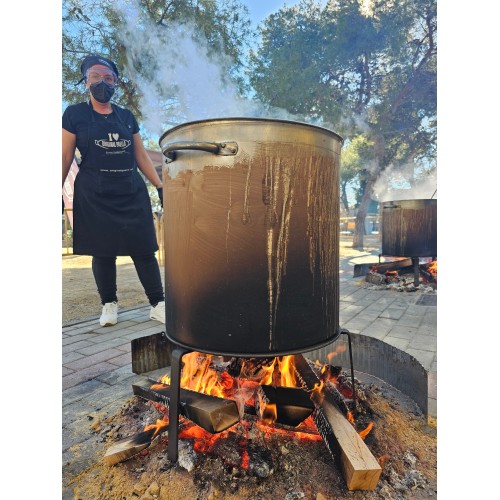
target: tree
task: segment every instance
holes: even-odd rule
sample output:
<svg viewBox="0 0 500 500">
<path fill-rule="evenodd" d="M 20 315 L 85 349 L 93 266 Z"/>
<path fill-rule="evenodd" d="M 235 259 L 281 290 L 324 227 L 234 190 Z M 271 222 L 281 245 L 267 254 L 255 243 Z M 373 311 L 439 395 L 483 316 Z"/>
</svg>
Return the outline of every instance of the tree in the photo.
<svg viewBox="0 0 500 500">
<path fill-rule="evenodd" d="M 141 101 L 143 85 L 154 86 L 158 101 L 154 105 L 175 117 L 179 89 L 165 83 L 168 77 L 159 82 L 153 76 L 166 74 L 185 62 L 176 41 L 163 36 L 170 30 L 188 26 L 183 35 L 204 47 L 208 52 L 207 57 L 216 56 L 221 68 L 220 74 L 235 84 L 240 91 L 244 91 L 244 84 L 240 69 L 243 64 L 243 58 L 252 37 L 248 9 L 238 0 L 121 0 L 63 0 L 63 99 L 66 105 L 82 101 L 82 87 L 74 86 L 80 79 L 79 65 L 82 58 L 89 53 L 98 53 L 115 61 L 120 72 L 120 79 L 113 101 L 130 109 L 140 123 L 146 105 Z"/>
<path fill-rule="evenodd" d="M 435 155 L 436 129 L 436 0 L 375 0 L 371 2 L 356 0 L 329 1 L 325 7 L 312 0 L 304 0 L 293 8 L 286 7 L 268 18 L 261 29 L 262 43 L 257 52 L 251 54 L 250 80 L 259 98 L 269 105 L 280 106 L 293 113 L 300 113 L 309 119 L 321 118 L 325 124 L 336 130 L 347 139 L 362 135 L 372 144 L 370 161 L 363 166 L 359 179 L 362 192 L 357 213 L 353 248 L 363 248 L 364 222 L 377 179 L 386 168 L 396 172 L 399 166 L 413 162 L 432 166 Z"/>
</svg>

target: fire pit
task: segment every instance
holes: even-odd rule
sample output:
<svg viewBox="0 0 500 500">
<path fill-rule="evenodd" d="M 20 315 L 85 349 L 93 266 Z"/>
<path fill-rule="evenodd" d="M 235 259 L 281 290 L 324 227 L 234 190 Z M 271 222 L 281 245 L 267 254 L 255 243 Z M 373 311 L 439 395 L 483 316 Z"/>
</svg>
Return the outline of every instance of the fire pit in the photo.
<svg viewBox="0 0 500 500">
<path fill-rule="evenodd" d="M 351 377 L 341 376 L 341 367 L 312 365 L 301 353 L 324 347 L 346 334 L 351 347 L 350 333 L 339 327 L 338 238 L 339 233 L 338 190 L 341 138 L 332 131 L 298 122 L 233 118 L 193 122 L 169 130 L 159 141 L 167 161 L 164 167 L 166 325 L 164 353 L 169 352 L 171 375 L 160 380 L 146 379 L 133 385 L 134 393 L 169 415 L 108 448 L 104 460 L 110 465 L 139 454 L 168 431 L 168 456 L 171 467 L 181 461 L 189 471 L 195 468 L 196 456 L 190 451 L 214 452 L 234 469 L 243 469 L 248 477 L 268 478 L 277 465 L 266 446 L 260 446 L 253 438 L 257 429 L 267 426 L 323 443 L 339 466 L 348 490 L 375 490 L 383 467 L 364 443 L 373 423 L 355 419 L 361 406 L 355 382 L 350 348 Z M 186 456 L 185 439 L 195 439 Z"/>
<path fill-rule="evenodd" d="M 383 498 L 436 498 L 436 437 L 434 428 L 425 426 L 413 403 L 379 380 L 377 383 L 356 383 L 359 399 L 358 425 L 363 430 L 372 422 L 373 427 L 364 440 L 373 452 L 383 469 L 376 491 L 349 491 L 339 468 L 334 466 L 331 455 L 314 425 L 293 428 L 280 424 L 259 423 L 256 415 L 245 413 L 242 422 L 223 432 L 212 435 L 182 417 L 180 427 L 179 459 L 175 464 L 166 458 L 167 436 L 161 433 L 149 446 L 129 459 L 110 468 L 101 462 L 75 480 L 75 499 L 100 498 L 118 499 L 127 498 L 198 498 L 202 499 L 217 498 L 229 500 L 257 498 L 281 498 L 373 500 Z M 165 406 L 135 395 L 116 415 L 100 419 L 98 414 L 89 424 L 97 437 L 106 436 L 107 449 L 125 436 L 129 436 L 148 427 L 153 422 L 166 420 L 168 413 Z M 338 374 L 345 384 L 349 384 L 350 377 L 342 371 Z"/>
<path fill-rule="evenodd" d="M 381 256 L 409 257 L 412 261 L 414 270 L 414 286 L 419 287 L 420 265 L 420 257 L 432 257 L 435 261 L 437 254 L 437 199 L 420 199 L 418 200 L 408 200 L 386 201 L 381 204 L 382 225 L 382 249 Z"/>
</svg>

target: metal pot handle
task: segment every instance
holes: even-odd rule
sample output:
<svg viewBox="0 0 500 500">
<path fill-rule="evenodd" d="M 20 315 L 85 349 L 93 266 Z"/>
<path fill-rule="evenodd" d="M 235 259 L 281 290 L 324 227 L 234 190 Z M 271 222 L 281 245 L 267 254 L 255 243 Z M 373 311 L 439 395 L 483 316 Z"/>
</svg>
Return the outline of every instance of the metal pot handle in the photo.
<svg viewBox="0 0 500 500">
<path fill-rule="evenodd" d="M 223 142 L 219 143 L 205 142 L 178 141 L 176 142 L 170 143 L 161 148 L 167 163 L 174 161 L 176 158 L 176 151 L 183 150 L 197 150 L 204 151 L 223 156 L 234 156 L 238 151 L 238 144 L 235 142 Z"/>
</svg>

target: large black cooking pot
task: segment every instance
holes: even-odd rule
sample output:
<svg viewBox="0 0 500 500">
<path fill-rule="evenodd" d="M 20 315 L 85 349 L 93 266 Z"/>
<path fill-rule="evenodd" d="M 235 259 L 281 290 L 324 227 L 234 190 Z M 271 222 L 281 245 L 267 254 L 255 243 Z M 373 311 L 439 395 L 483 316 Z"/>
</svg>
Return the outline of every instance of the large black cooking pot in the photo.
<svg viewBox="0 0 500 500">
<path fill-rule="evenodd" d="M 417 199 L 415 200 L 406 200 L 386 201 L 381 204 L 382 254 L 383 255 L 413 257 L 437 257 L 437 199 Z"/>
<path fill-rule="evenodd" d="M 179 346 L 192 350 L 230 356 L 264 356 L 289 354 L 311 350 L 335 340 L 340 333 L 338 324 L 339 166 L 342 138 L 328 129 L 291 121 L 245 118 L 225 118 L 192 122 L 172 128 L 162 135 L 159 142 L 166 159 L 163 169 L 166 312 L 166 329 L 168 338 Z"/>
</svg>

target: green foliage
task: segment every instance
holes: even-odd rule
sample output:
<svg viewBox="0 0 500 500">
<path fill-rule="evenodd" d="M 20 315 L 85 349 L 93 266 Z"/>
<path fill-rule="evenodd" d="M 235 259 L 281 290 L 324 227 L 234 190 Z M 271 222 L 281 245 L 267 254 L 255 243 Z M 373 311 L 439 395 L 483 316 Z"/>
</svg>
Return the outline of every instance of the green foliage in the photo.
<svg viewBox="0 0 500 500">
<path fill-rule="evenodd" d="M 146 78 L 157 70 L 160 64 L 175 64 L 171 57 L 166 61 L 159 61 L 154 53 L 147 54 L 141 53 L 140 60 L 134 59 L 134 40 L 125 41 L 122 35 L 126 21 L 130 21 L 130 16 L 135 16 L 136 28 L 147 36 L 151 25 L 165 29 L 175 24 L 189 23 L 195 26 L 192 36 L 209 47 L 209 54 L 217 54 L 226 65 L 225 72 L 227 78 L 237 83 L 243 91 L 244 83 L 240 69 L 243 64 L 243 56 L 251 38 L 250 23 L 248 9 L 237 0 L 121 0 L 63 0 L 63 93 L 63 101 L 67 104 L 78 103 L 87 97 L 83 84 L 75 86 L 81 77 L 79 66 L 82 58 L 89 53 L 97 53 L 114 60 L 120 72 L 120 80 L 112 101 L 131 110 L 140 123 L 142 117 L 137 82 L 131 78 Z M 125 70 L 132 60 L 133 71 Z M 172 96 L 163 96 L 165 100 L 172 100 Z M 175 46 L 171 53 L 175 54 Z"/>
<path fill-rule="evenodd" d="M 262 43 L 257 52 L 250 56 L 250 81 L 258 97 L 266 103 L 311 118 L 319 117 L 347 139 L 352 139 L 350 147 L 354 147 L 361 136 L 372 145 L 371 157 L 361 157 L 354 163 L 346 146 L 347 159 L 343 158 L 343 183 L 357 181 L 361 192 L 371 176 L 371 183 L 387 167 L 414 161 L 434 162 L 436 138 L 436 0 L 375 0 L 368 11 L 362 9 L 362 2 L 355 0 L 330 1 L 324 6 L 312 0 L 303 0 L 296 6 L 283 8 L 265 21 L 261 31 Z"/>
</svg>

